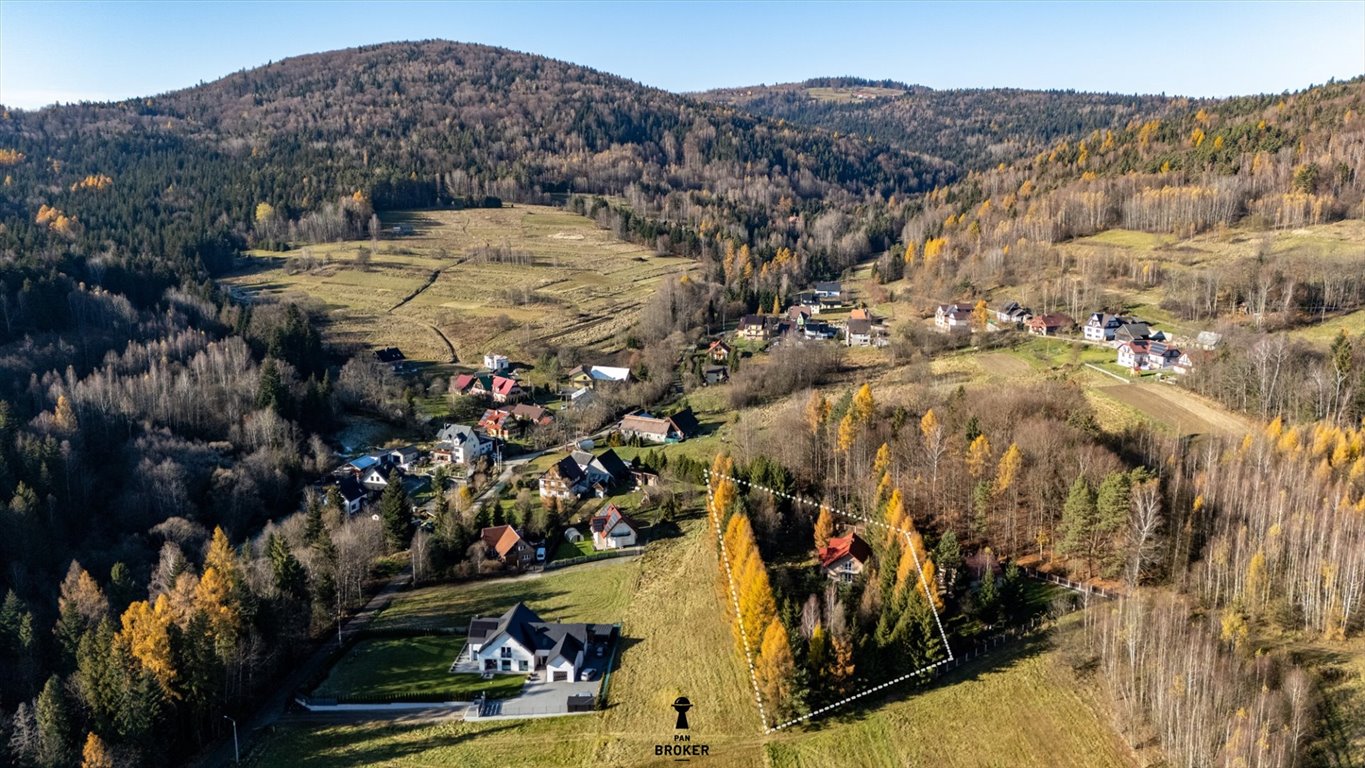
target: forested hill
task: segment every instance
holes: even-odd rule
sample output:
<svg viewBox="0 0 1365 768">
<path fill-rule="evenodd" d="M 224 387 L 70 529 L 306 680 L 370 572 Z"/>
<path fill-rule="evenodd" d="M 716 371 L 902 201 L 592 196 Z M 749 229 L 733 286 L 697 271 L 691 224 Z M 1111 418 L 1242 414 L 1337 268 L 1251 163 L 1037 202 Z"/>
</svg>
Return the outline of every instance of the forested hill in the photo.
<svg viewBox="0 0 1365 768">
<path fill-rule="evenodd" d="M 235 306 L 209 280 L 243 249 L 361 237 L 378 226 L 375 210 L 434 205 L 477 206 L 565 200 L 625 237 L 708 260 L 708 275 L 735 276 L 734 293 L 753 302 L 759 287 L 799 286 L 809 273 L 829 274 L 893 242 L 902 222 L 886 210 L 951 179 L 939 164 L 904 151 L 673 95 L 574 65 L 482 46 L 423 41 L 298 57 L 161 97 L 0 113 L 0 763 L 66 765 L 78 736 L 57 721 L 98 732 L 130 764 L 173 764 L 224 727 L 221 712 L 239 712 L 344 605 L 358 604 L 371 557 L 402 543 L 324 522 L 321 505 L 311 505 L 309 547 L 294 550 L 262 526 L 299 509 L 302 487 L 335 464 L 325 439 L 349 410 L 405 422 L 402 387 L 365 353 L 345 363 L 323 348 L 317 329 L 297 306 Z"/>
<path fill-rule="evenodd" d="M 0 123 L 0 146 L 13 154 L 0 212 L 7 224 L 0 246 L 33 247 L 48 226 L 35 220 L 43 204 L 66 216 L 65 237 L 92 249 L 109 238 L 133 249 L 210 251 L 201 240 L 212 232 L 240 243 L 258 236 L 307 239 L 311 229 L 291 233 L 284 225 L 313 213 L 336 220 L 309 222 L 321 235 L 367 218 L 342 209 L 342 195 L 381 209 L 441 204 L 481 204 L 487 197 L 536 202 L 567 192 L 624 196 L 635 213 L 670 224 L 638 235 L 671 237 L 673 250 L 700 252 L 694 230 L 703 226 L 736 239 L 769 239 L 771 211 L 783 202 L 781 217 L 931 188 L 949 178 L 935 163 L 889 147 L 785 124 L 650 88 L 580 66 L 490 47 L 435 41 L 391 44 L 290 58 L 183 91 L 110 104 L 60 106 L 35 112 L 9 112 Z M 257 228 L 256 214 L 262 202 L 281 226 Z M 106 177 L 106 187 L 80 186 L 84 179 Z M 193 222 L 171 243 L 164 233 Z M 777 233 L 795 246 L 801 233 Z M 812 240 L 806 250 L 831 250 Z"/>
<path fill-rule="evenodd" d="M 962 170 L 979 169 L 1025 157 L 1059 140 L 1079 138 L 1095 130 L 1118 129 L 1131 120 L 1157 117 L 1176 104 L 1190 101 L 1159 96 L 1077 92 L 1068 90 L 974 89 L 937 90 L 885 80 L 874 81 L 857 78 L 819 78 L 798 83 L 719 89 L 696 94 L 697 98 L 805 126 L 812 126 L 865 137 L 951 162 Z"/>
</svg>

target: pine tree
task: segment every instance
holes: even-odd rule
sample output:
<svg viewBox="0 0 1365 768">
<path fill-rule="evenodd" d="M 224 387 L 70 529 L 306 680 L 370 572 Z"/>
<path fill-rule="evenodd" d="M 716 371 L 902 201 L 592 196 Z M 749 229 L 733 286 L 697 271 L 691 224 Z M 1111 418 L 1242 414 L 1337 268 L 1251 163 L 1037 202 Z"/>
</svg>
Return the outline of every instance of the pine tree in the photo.
<svg viewBox="0 0 1365 768">
<path fill-rule="evenodd" d="M 292 552 L 287 541 L 271 532 L 267 540 L 267 551 L 272 565 L 275 587 L 279 594 L 295 600 L 303 600 L 307 598 L 307 575 L 302 565 Z"/>
<path fill-rule="evenodd" d="M 261 366 L 257 390 L 256 405 L 259 408 L 272 410 L 279 414 L 284 415 L 284 409 L 287 392 L 277 365 L 273 358 L 267 358 Z"/>
<path fill-rule="evenodd" d="M 322 513 L 322 503 L 318 496 L 310 493 L 307 498 L 305 517 L 304 540 L 310 546 L 315 545 L 327 533 Z"/>
<path fill-rule="evenodd" d="M 384 528 L 386 538 L 391 549 L 401 550 L 406 548 L 412 534 L 412 511 L 410 503 L 399 479 L 395 476 L 384 489 L 379 505 L 379 512 Z"/>
<path fill-rule="evenodd" d="M 110 607 L 115 613 L 119 613 L 127 607 L 137 596 L 138 588 L 132 581 L 132 577 L 126 564 L 120 561 L 113 564 L 110 571 L 109 580 L 109 597 Z"/>
<path fill-rule="evenodd" d="M 988 625 L 993 624 L 997 618 L 999 605 L 999 594 L 996 576 L 992 567 L 988 565 L 982 577 L 976 596 L 977 612 L 981 620 Z"/>
<path fill-rule="evenodd" d="M 72 719 L 60 679 L 56 675 L 49 677 L 36 701 L 34 709 L 38 738 L 37 763 L 44 768 L 57 768 L 66 766 L 71 762 L 73 750 L 72 737 Z"/>
<path fill-rule="evenodd" d="M 1095 506 L 1096 511 L 1090 555 L 1104 564 L 1104 573 L 1109 576 L 1115 575 L 1123 566 L 1126 556 L 1121 535 L 1128 529 L 1130 517 L 1130 475 L 1125 472 L 1111 472 L 1104 478 L 1097 492 Z"/>
<path fill-rule="evenodd" d="M 73 661 L 81 636 L 94 627 L 108 615 L 108 602 L 96 582 L 77 562 L 73 560 L 60 587 L 58 602 L 59 618 L 54 631 L 68 663 Z"/>
<path fill-rule="evenodd" d="M 1073 482 L 1064 506 L 1061 523 L 1062 537 L 1058 545 L 1058 554 L 1065 558 L 1089 555 L 1088 545 L 1095 523 L 1095 506 L 1094 497 L 1088 482 L 1083 477 L 1079 477 Z"/>
<path fill-rule="evenodd" d="M 934 558 L 942 571 L 945 582 L 951 590 L 957 579 L 957 574 L 962 565 L 963 560 L 956 535 L 952 530 L 948 530 L 941 537 L 934 551 Z"/>
</svg>

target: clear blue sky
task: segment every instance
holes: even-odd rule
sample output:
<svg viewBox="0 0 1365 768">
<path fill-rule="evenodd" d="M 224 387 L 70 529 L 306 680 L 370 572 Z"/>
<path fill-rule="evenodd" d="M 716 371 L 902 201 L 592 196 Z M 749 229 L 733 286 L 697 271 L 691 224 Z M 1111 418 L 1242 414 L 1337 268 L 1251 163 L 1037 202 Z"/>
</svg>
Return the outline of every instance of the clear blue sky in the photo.
<svg viewBox="0 0 1365 768">
<path fill-rule="evenodd" d="M 115 99 L 160 93 L 292 55 L 394 40 L 440 38 L 497 45 L 572 61 L 674 91 L 790 81 L 828 74 L 888 78 L 940 88 L 1002 86 L 1213 96 L 1281 91 L 1365 73 L 1365 0 L 1339 2 L 1089 3 L 798 3 L 654 2 L 650 3 L 228 2 L 36 2 L 0 0 L 0 104 L 30 108 L 58 101 Z"/>
</svg>

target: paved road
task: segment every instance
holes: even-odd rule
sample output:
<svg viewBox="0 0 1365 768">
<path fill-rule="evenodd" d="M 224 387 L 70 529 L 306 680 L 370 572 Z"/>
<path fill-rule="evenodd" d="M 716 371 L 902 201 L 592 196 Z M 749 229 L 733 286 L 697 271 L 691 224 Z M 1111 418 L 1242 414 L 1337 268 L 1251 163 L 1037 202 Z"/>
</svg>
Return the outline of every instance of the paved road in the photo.
<svg viewBox="0 0 1365 768">
<path fill-rule="evenodd" d="M 342 640 L 333 637 L 317 648 L 307 659 L 300 663 L 281 681 L 250 718 L 237 721 L 242 751 L 246 752 L 264 730 L 274 725 L 284 715 L 291 696 L 306 680 L 320 671 L 341 642 L 365 628 L 411 578 L 410 568 L 406 568 L 387 582 L 370 600 L 366 605 L 342 625 Z M 189 763 L 197 768 L 218 768 L 231 765 L 235 762 L 231 732 L 210 747 Z"/>
</svg>

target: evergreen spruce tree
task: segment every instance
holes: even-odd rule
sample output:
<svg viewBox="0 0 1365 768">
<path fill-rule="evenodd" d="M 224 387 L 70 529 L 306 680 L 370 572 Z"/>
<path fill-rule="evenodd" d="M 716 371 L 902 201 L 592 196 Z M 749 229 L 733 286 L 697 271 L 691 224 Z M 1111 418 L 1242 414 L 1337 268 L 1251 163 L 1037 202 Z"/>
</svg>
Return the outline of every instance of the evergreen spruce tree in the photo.
<svg viewBox="0 0 1365 768">
<path fill-rule="evenodd" d="M 322 512 L 322 502 L 316 494 L 309 494 L 305 516 L 304 541 L 311 546 L 316 544 L 326 533 Z"/>
<path fill-rule="evenodd" d="M 288 543 L 282 538 L 272 533 L 267 538 L 267 546 L 276 588 L 280 595 L 296 600 L 304 600 L 308 597 L 307 584 L 307 575 L 302 565 L 294 555 Z"/>
<path fill-rule="evenodd" d="M 1095 524 L 1095 503 L 1094 496 L 1088 483 L 1083 477 L 1078 477 L 1072 485 L 1064 505 L 1061 523 L 1061 539 L 1057 545 L 1058 554 L 1065 558 L 1086 557 L 1089 569 L 1089 544 Z"/>
<path fill-rule="evenodd" d="M 1113 472 L 1106 475 L 1097 492 L 1095 506 L 1096 510 L 1093 534 L 1091 538 L 1091 556 L 1102 564 L 1102 572 L 1107 576 L 1117 575 L 1127 560 L 1121 535 L 1127 530 L 1130 517 L 1130 475 L 1125 472 Z"/>
<path fill-rule="evenodd" d="M 284 416 L 287 394 L 277 364 L 273 358 L 267 358 L 261 366 L 257 390 L 256 407 L 264 409 L 268 408 Z"/>
<path fill-rule="evenodd" d="M 402 550 L 407 546 L 412 534 L 412 511 L 410 502 L 399 478 L 393 477 L 383 492 L 379 504 L 379 512 L 389 546 L 395 550 Z"/>
<path fill-rule="evenodd" d="M 976 595 L 977 613 L 981 621 L 987 624 L 994 624 L 998 617 L 999 607 L 999 596 L 997 580 L 993 568 L 987 567 L 983 575 Z"/>
<path fill-rule="evenodd" d="M 37 764 L 43 768 L 63 768 L 71 763 L 73 754 L 72 719 L 61 682 L 56 675 L 49 677 L 37 699 L 34 709 L 38 737 Z"/>
</svg>

